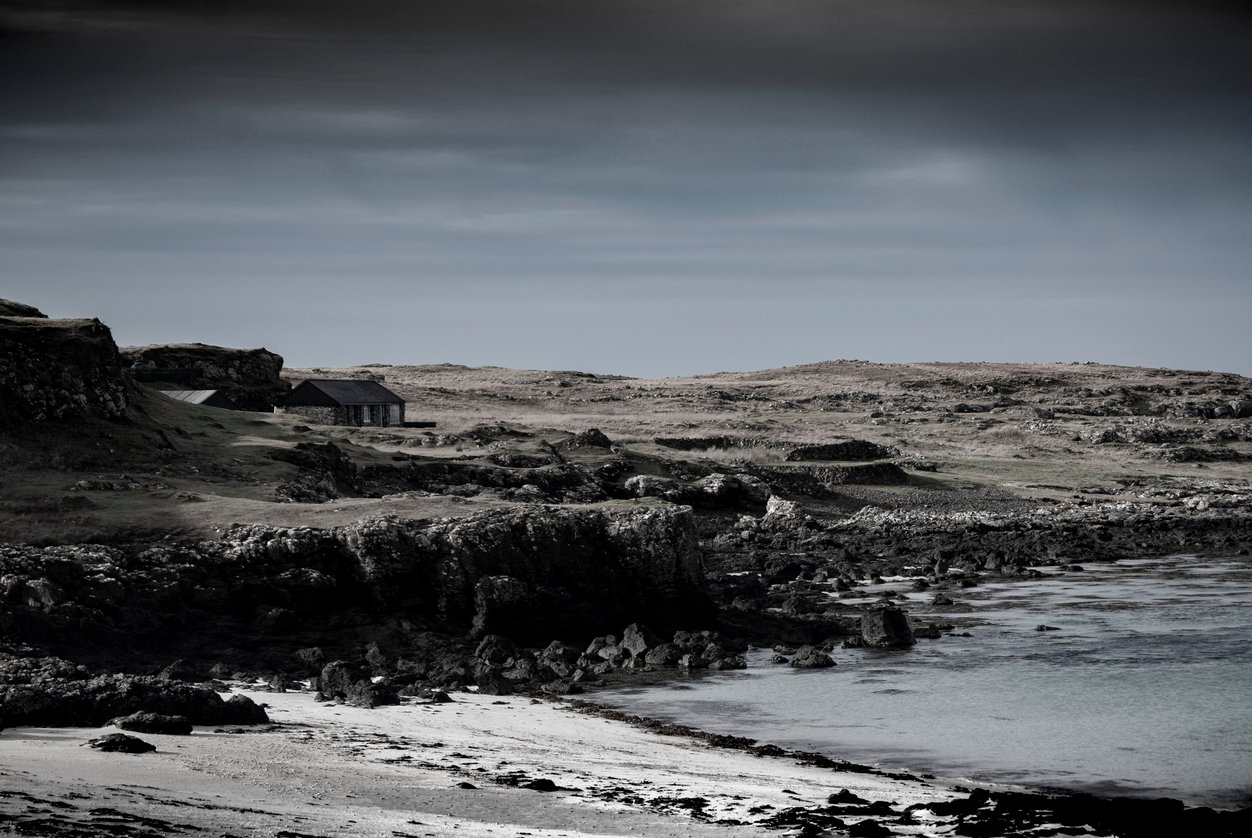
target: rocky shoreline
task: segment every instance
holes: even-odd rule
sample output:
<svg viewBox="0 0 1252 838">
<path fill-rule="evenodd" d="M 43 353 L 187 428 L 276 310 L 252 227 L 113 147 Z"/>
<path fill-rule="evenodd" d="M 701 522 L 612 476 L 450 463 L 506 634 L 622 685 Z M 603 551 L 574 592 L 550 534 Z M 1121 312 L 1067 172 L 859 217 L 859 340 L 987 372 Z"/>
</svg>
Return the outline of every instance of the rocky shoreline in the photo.
<svg viewBox="0 0 1252 838">
<path fill-rule="evenodd" d="M 337 373 L 393 385 L 446 426 L 439 429 L 312 427 L 282 415 L 214 410 L 168 399 L 127 371 L 137 359 L 191 374 L 191 386 L 224 389 L 262 409 L 290 387 L 294 376 L 271 351 L 185 345 L 119 351 L 107 326 L 93 320 L 52 320 L 27 306 L 0 302 L 0 462 L 7 469 L 0 509 L 0 729 L 0 746 L 114 723 L 132 732 L 98 737 L 92 748 L 137 749 L 132 759 L 167 758 L 127 739 L 145 725 L 158 731 L 224 725 L 299 738 L 261 700 L 314 719 L 335 741 L 336 708 L 366 727 L 416 707 L 534 707 L 610 685 L 742 668 L 749 646 L 773 650 L 775 664 L 826 668 L 836 646 L 908 647 L 920 637 L 941 641 L 960 630 L 963 592 L 987 582 L 1033 579 L 1045 564 L 1081 573 L 1083 564 L 1165 554 L 1247 555 L 1252 546 L 1252 488 L 1244 464 L 1252 455 L 1252 392 L 1246 379 L 1228 374 L 1078 365 L 882 365 L 835 361 L 783 370 L 654 381 L 585 374 L 380 365 Z M 712 815 L 716 786 L 683 785 L 679 767 L 656 764 L 673 789 L 651 797 L 617 787 L 590 795 L 601 803 L 666 815 L 657 835 L 785 829 L 803 835 L 1004 835 L 1090 826 L 1098 834 L 1136 834 L 1145 819 L 1211 835 L 1246 822 L 1247 813 L 1215 813 L 1175 803 L 948 790 L 922 807 L 837 789 L 788 803 L 774 773 Z M 742 757 L 888 782 L 921 783 L 831 759 L 582 708 L 619 735 L 632 724 Z M 1 807 L 26 806 L 19 834 L 58 834 L 51 814 L 63 804 L 32 792 L 0 798 Z M 162 826 L 108 814 L 110 834 L 159 834 Z M 220 812 L 206 820 L 227 833 L 248 818 Z M 584 738 L 569 745 L 585 760 L 604 743 Z M 430 762 L 434 786 L 445 789 L 448 767 Z M 478 765 L 510 789 L 510 774 Z M 510 798 L 491 817 L 509 824 Z M 403 822 L 385 819 L 393 835 L 410 834 Z M 753 814 L 751 795 L 773 800 Z"/>
<path fill-rule="evenodd" d="M 262 707 L 241 697 L 222 701 L 229 680 L 266 683 L 273 694 L 300 694 L 301 684 L 338 705 L 371 708 L 461 701 L 467 696 L 555 698 L 607 685 L 673 679 L 674 675 L 741 667 L 750 636 L 754 645 L 780 644 L 778 662 L 821 667 L 834 644 L 905 646 L 937 629 L 908 619 L 909 598 L 883 591 L 873 606 L 840 606 L 840 597 L 874 595 L 878 576 L 912 578 L 911 590 L 938 602 L 980 582 L 1032 578 L 1031 561 L 1105 561 L 1157 547 L 1237 551 L 1246 543 L 1250 517 L 1239 508 L 1092 506 L 1020 515 L 868 511 L 836 523 L 818 523 L 792 503 L 774 500 L 761 517 L 735 519 L 746 551 L 697 541 L 700 523 L 689 510 L 667 506 L 619 511 L 508 510 L 443 521 L 373 520 L 334 530 L 237 528 L 218 542 L 134 548 L 93 546 L 0 548 L 0 618 L 6 645 L 0 664 L 0 727 L 104 725 L 131 712 L 167 714 L 201 726 L 271 723 Z M 965 835 L 1026 835 L 1048 824 L 1112 835 L 1149 835 L 1162 822 L 1195 834 L 1242 834 L 1249 812 L 1219 812 L 1182 803 L 975 789 L 926 809 Z M 590 608 L 576 630 L 540 646 L 523 641 L 572 625 L 570 615 L 534 621 L 534 614 L 609 591 L 616 606 L 628 601 L 632 566 L 649 579 L 674 578 L 648 601 L 651 624 L 672 629 L 693 597 L 705 603 L 709 628 L 658 634 L 637 621 L 613 634 L 593 634 L 625 611 Z M 840 800 L 776 811 L 757 825 L 807 835 L 836 834 L 854 821 L 860 834 L 936 834 L 911 830 L 914 811 L 870 811 L 873 801 Z M 579 712 L 720 748 L 853 774 L 881 775 L 868 766 L 650 720 L 593 704 L 574 702 Z M 599 558 L 612 542 L 620 564 L 599 570 L 617 582 L 558 592 L 537 584 L 558 570 L 533 564 L 538 553 L 583 567 L 589 555 L 555 549 L 558 533 L 578 544 L 600 537 Z M 1020 557 L 1038 556 L 1037 543 L 1054 545 L 1039 559 L 988 562 L 963 547 L 975 538 L 988 550 L 1015 543 Z M 849 547 L 858 539 L 929 546 L 921 562 L 913 550 L 871 558 Z M 884 774 L 888 780 L 930 782 L 912 775 Z M 694 553 L 721 571 L 683 560 Z M 75 651 L 75 662 L 47 656 Z M 233 658 L 248 637 L 253 647 Z M 759 549 L 768 561 L 751 565 Z"/>
</svg>

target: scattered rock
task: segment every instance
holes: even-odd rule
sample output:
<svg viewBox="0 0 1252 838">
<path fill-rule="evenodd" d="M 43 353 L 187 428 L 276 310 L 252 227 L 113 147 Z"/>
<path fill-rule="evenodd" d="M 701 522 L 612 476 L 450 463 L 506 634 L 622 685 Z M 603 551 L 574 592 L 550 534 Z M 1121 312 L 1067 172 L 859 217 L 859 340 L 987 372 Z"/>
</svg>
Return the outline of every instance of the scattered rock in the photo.
<svg viewBox="0 0 1252 838">
<path fill-rule="evenodd" d="M 799 648 L 788 664 L 793 668 L 806 669 L 828 668 L 836 665 L 833 659 L 825 652 L 815 646 L 805 645 Z"/>
<path fill-rule="evenodd" d="M 87 744 L 92 748 L 107 752 L 125 753 L 136 754 L 156 751 L 155 746 L 141 739 L 126 734 L 115 733 L 89 740 Z"/>
</svg>

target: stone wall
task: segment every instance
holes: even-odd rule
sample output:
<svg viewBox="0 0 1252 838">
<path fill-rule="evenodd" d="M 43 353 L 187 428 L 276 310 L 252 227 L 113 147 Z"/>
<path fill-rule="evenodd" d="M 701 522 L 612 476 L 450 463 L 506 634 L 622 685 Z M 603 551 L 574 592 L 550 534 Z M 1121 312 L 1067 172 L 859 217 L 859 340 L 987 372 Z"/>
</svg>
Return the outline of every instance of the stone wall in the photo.
<svg viewBox="0 0 1252 838">
<path fill-rule="evenodd" d="M 279 405 L 274 408 L 275 413 L 300 416 L 312 424 L 334 425 L 346 424 L 342 408 L 303 405 L 295 406 L 285 406 Z"/>
</svg>

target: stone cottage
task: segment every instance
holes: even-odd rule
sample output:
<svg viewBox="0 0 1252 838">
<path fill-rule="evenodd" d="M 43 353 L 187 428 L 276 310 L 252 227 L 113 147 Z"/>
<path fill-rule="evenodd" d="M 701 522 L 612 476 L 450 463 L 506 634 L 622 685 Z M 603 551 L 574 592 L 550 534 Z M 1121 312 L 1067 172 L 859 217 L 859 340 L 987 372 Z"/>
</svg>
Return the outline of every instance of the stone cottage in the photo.
<svg viewBox="0 0 1252 838">
<path fill-rule="evenodd" d="M 275 409 L 276 413 L 297 414 L 314 423 L 351 426 L 390 427 L 403 425 L 405 421 L 405 400 L 377 382 L 368 380 L 354 380 L 307 379 L 295 387 Z"/>
</svg>

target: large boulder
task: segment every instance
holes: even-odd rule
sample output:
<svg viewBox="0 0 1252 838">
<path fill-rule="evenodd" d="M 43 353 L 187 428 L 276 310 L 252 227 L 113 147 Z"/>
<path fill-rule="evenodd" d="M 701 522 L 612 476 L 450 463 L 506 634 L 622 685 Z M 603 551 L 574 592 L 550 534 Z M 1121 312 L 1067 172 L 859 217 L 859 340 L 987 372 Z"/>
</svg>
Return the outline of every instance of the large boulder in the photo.
<svg viewBox="0 0 1252 838">
<path fill-rule="evenodd" d="M 480 642 L 475 652 L 475 656 L 488 664 L 495 666 L 503 666 L 516 657 L 518 653 L 515 645 L 509 638 L 499 635 L 486 635 Z"/>
<path fill-rule="evenodd" d="M 642 658 L 649 649 L 659 645 L 660 641 L 647 628 L 637 623 L 633 623 L 624 630 L 622 639 L 618 645 L 624 651 L 628 653 L 631 657 Z"/>
<path fill-rule="evenodd" d="M 887 605 L 879 605 L 868 608 L 863 614 L 861 621 L 861 634 L 866 645 L 881 648 L 900 648 L 914 645 L 916 641 L 903 609 Z"/>
<path fill-rule="evenodd" d="M 399 703 L 399 697 L 394 688 L 382 681 L 375 681 L 369 670 L 352 662 L 337 660 L 326 664 L 320 675 L 321 692 L 325 697 L 339 700 L 350 705 L 368 708 Z"/>
</svg>

